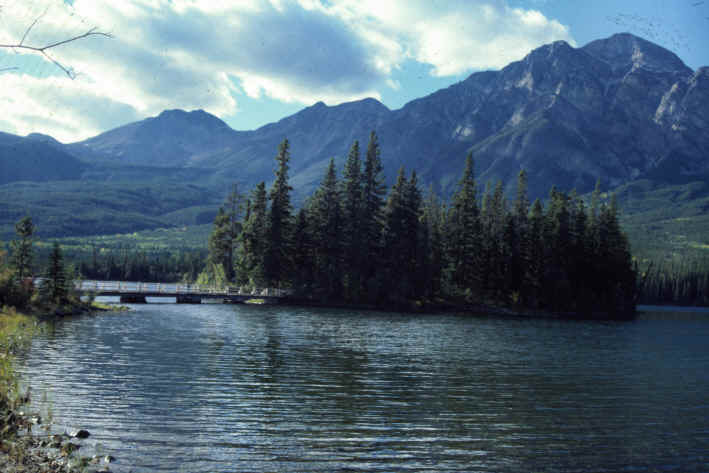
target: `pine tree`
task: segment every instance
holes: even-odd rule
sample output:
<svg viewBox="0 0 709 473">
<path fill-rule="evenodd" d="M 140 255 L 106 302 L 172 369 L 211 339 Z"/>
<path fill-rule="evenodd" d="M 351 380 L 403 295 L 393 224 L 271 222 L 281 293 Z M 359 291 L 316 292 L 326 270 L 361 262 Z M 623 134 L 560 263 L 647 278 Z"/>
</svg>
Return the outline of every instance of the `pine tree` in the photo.
<svg viewBox="0 0 709 473">
<path fill-rule="evenodd" d="M 16 223 L 15 227 L 17 236 L 20 238 L 11 242 L 11 250 L 13 265 L 16 271 L 17 278 L 21 281 L 32 275 L 33 247 L 33 236 L 35 229 L 31 217 L 27 216 Z"/>
<path fill-rule="evenodd" d="M 511 290 L 518 295 L 517 302 L 521 305 L 525 305 L 527 296 L 525 280 L 529 264 L 531 249 L 531 244 L 529 224 L 529 205 L 527 178 L 524 170 L 521 170 L 518 176 L 516 199 L 514 205 L 514 228 L 516 241 L 511 244 L 510 273 L 510 282 Z"/>
<path fill-rule="evenodd" d="M 532 206 L 529 229 L 529 247 L 530 251 L 529 255 L 528 268 L 525 281 L 525 293 L 528 299 L 528 305 L 533 308 L 540 307 L 542 300 L 542 293 L 543 277 L 546 264 L 546 244 L 544 232 L 544 213 L 542 205 L 538 198 L 536 199 Z"/>
<path fill-rule="evenodd" d="M 360 230 L 361 246 L 364 256 L 361 262 L 360 274 L 361 274 L 368 300 L 373 301 L 377 299 L 379 291 L 378 276 L 378 270 L 380 265 L 381 247 L 381 238 L 383 226 L 383 217 L 384 197 L 386 190 L 382 169 L 380 150 L 376 134 L 372 132 L 369 139 L 365 160 L 362 181 L 362 209 Z"/>
<path fill-rule="evenodd" d="M 342 211 L 342 239 L 344 256 L 344 284 L 345 298 L 349 300 L 358 300 L 361 293 L 361 268 L 363 260 L 361 240 L 360 236 L 361 220 L 363 211 L 362 206 L 362 166 L 360 158 L 359 145 L 356 140 L 351 148 L 345 165 L 341 187 Z"/>
<path fill-rule="evenodd" d="M 223 207 L 220 207 L 213 223 L 213 230 L 209 237 L 208 246 L 209 250 L 207 266 L 205 267 L 206 274 L 202 276 L 201 282 L 205 284 L 222 286 L 232 279 L 233 274 L 231 258 L 233 241 L 229 233 L 229 217 L 225 212 Z M 215 270 L 218 266 L 219 270 Z M 220 276 L 218 279 L 217 274 Z"/>
<path fill-rule="evenodd" d="M 269 196 L 271 203 L 269 217 L 269 234 L 265 262 L 265 275 L 268 283 L 275 286 L 287 281 L 291 269 L 290 254 L 292 231 L 292 209 L 290 199 L 291 188 L 288 182 L 288 163 L 290 159 L 289 143 L 286 138 L 279 146 L 279 150 L 276 159 L 278 166 L 276 172 L 276 178 L 271 189 Z"/>
<path fill-rule="evenodd" d="M 502 182 L 498 181 L 491 196 L 485 199 L 485 203 L 482 214 L 483 228 L 483 247 L 487 256 L 486 265 L 487 294 L 495 300 L 502 301 L 505 297 L 505 284 L 508 262 L 505 235 L 505 230 L 507 218 L 507 211 Z"/>
<path fill-rule="evenodd" d="M 42 295 L 45 300 L 51 303 L 59 305 L 64 304 L 68 301 L 68 286 L 62 252 L 58 242 L 54 242 L 49 259 L 49 264 L 45 279 L 42 285 Z"/>
<path fill-rule="evenodd" d="M 235 280 L 235 267 L 239 266 L 235 260 L 235 253 L 237 248 L 242 227 L 241 220 L 245 204 L 243 195 L 239 193 L 235 183 L 222 208 L 220 207 L 214 221 L 213 230 L 209 238 L 208 245 L 209 251 L 207 263 L 203 274 L 199 276 L 200 284 L 223 286 Z"/>
<path fill-rule="evenodd" d="M 342 299 L 342 213 L 334 160 L 331 160 L 324 178 L 313 198 L 310 207 L 311 232 L 313 244 L 315 284 L 326 299 Z"/>
<path fill-rule="evenodd" d="M 426 246 L 423 251 L 427 257 L 425 261 L 426 265 L 423 277 L 426 285 L 423 294 L 426 297 L 435 298 L 441 295 L 443 288 L 443 281 L 444 267 L 446 266 L 443 237 L 445 230 L 445 208 L 436 195 L 431 187 L 428 192 L 425 202 L 422 219 L 422 225 L 425 229 Z"/>
<path fill-rule="evenodd" d="M 405 269 L 408 281 L 408 286 L 405 295 L 408 299 L 418 299 L 424 296 L 425 284 L 425 272 L 428 265 L 427 259 L 429 255 L 427 249 L 429 236 L 426 228 L 422 223 L 423 218 L 422 195 L 418 185 L 418 180 L 416 172 L 412 171 L 411 176 L 407 183 L 404 194 L 404 233 L 403 237 L 405 244 L 407 259 Z"/>
<path fill-rule="evenodd" d="M 477 201 L 472 154 L 468 154 L 463 175 L 453 196 L 447 224 L 448 236 L 448 241 L 446 246 L 451 267 L 451 281 L 458 291 L 466 292 L 469 298 L 479 298 L 483 274 L 480 270 L 481 233 L 482 232 L 479 207 Z"/>
<path fill-rule="evenodd" d="M 293 239 L 293 264 L 296 269 L 293 275 L 293 287 L 297 293 L 308 295 L 312 293 L 315 275 L 314 274 L 314 259 L 310 220 L 305 208 L 301 208 L 296 217 Z"/>
<path fill-rule="evenodd" d="M 385 283 L 383 290 L 389 300 L 395 303 L 402 303 L 410 291 L 408 271 L 410 267 L 411 243 L 408 225 L 409 219 L 408 210 L 406 204 L 406 193 L 408 185 L 405 175 L 405 171 L 403 167 L 399 170 L 396 181 L 389 193 L 384 213 L 383 250 L 382 258 L 384 279 Z"/>
<path fill-rule="evenodd" d="M 242 243 L 242 261 L 240 265 L 248 276 L 248 283 L 260 287 L 265 287 L 266 281 L 264 262 L 268 243 L 268 216 L 267 195 L 264 182 L 260 182 L 252 192 L 251 198 L 247 207 L 247 215 L 241 237 Z"/>
</svg>

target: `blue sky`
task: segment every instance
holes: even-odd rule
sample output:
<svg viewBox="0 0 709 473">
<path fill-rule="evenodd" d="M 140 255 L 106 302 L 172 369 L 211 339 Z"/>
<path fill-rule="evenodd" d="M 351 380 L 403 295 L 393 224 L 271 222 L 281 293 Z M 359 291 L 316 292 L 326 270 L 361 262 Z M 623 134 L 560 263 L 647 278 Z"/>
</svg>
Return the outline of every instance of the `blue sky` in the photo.
<svg viewBox="0 0 709 473">
<path fill-rule="evenodd" d="M 65 142 L 76 141 L 171 108 L 204 109 L 220 117 L 235 129 L 251 129 L 287 116 L 320 100 L 330 105 L 372 96 L 392 109 L 461 80 L 474 71 L 499 68 L 526 55 L 531 49 L 555 40 L 564 40 L 577 47 L 618 32 L 631 32 L 672 50 L 692 69 L 709 64 L 709 3 L 698 0 L 626 0 L 622 1 L 518 0 L 239 0 L 218 2 L 211 0 L 0 0 L 0 45 L 17 43 L 34 20 L 39 19 L 24 43 L 35 46 L 83 33 L 94 26 L 113 35 L 111 39 L 93 36 L 50 51 L 54 59 L 78 73 L 73 81 L 45 57 L 17 50 L 1 49 L 0 130 L 23 135 L 34 131 L 49 134 Z"/>
</svg>

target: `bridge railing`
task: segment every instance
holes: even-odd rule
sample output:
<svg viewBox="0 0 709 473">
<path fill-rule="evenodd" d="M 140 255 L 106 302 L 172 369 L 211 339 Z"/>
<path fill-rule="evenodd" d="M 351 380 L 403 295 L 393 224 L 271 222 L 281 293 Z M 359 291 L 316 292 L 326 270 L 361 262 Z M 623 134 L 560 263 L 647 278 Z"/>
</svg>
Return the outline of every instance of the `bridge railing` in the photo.
<svg viewBox="0 0 709 473">
<path fill-rule="evenodd" d="M 287 289 L 273 288 L 260 288 L 248 286 L 235 286 L 223 287 L 170 283 L 140 282 L 112 281 L 84 280 L 75 282 L 75 288 L 81 292 L 132 294 L 163 294 L 167 296 L 174 295 L 221 295 L 228 296 L 232 295 L 262 297 L 282 297 L 290 295 L 292 291 Z"/>
</svg>

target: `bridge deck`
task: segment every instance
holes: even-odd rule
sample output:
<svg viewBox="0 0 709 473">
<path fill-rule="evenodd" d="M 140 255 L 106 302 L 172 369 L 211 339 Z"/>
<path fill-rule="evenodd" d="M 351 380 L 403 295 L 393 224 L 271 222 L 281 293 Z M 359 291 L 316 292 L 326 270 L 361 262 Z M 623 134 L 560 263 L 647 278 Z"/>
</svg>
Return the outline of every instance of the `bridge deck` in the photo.
<svg viewBox="0 0 709 473">
<path fill-rule="evenodd" d="M 89 280 L 91 281 L 76 281 L 75 288 L 82 293 L 91 293 L 101 296 L 132 296 L 155 297 L 171 297 L 190 296 L 208 299 L 230 299 L 239 300 L 247 298 L 259 298 L 278 299 L 289 295 L 291 291 L 274 288 L 262 288 L 232 287 L 222 288 L 205 286 L 168 283 L 156 283 Z"/>
</svg>

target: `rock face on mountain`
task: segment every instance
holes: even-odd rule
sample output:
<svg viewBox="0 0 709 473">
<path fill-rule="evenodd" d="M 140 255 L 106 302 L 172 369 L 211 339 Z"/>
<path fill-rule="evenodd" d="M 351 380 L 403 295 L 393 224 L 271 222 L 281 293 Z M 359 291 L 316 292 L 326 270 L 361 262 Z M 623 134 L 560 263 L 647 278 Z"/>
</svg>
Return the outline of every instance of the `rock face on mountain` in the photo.
<svg viewBox="0 0 709 473">
<path fill-rule="evenodd" d="M 432 183 L 444 196 L 452 191 L 461 172 L 466 154 L 472 152 L 480 182 L 502 180 L 511 193 L 520 169 L 527 170 L 531 196 L 545 196 L 551 184 L 584 192 L 591 190 L 598 178 L 607 189 L 640 177 L 697 175 L 709 171 L 709 68 L 692 71 L 673 53 L 631 34 L 618 34 L 575 49 L 563 41 L 545 45 L 499 71 L 476 72 L 463 81 L 391 111 L 373 98 L 330 107 L 320 102 L 280 121 L 251 131 L 234 131 L 219 119 L 202 111 L 165 111 L 159 116 L 123 126 L 66 148 L 87 161 L 161 166 L 209 168 L 222 180 L 237 180 L 248 188 L 261 180 L 271 180 L 277 146 L 286 137 L 292 142 L 291 180 L 301 197 L 310 193 L 319 181 L 331 157 L 341 164 L 354 139 L 360 140 L 363 152 L 371 129 L 379 135 L 386 176 L 392 181 L 400 165 L 417 171 L 424 186 Z"/>
<path fill-rule="evenodd" d="M 513 63 L 498 72 L 475 73 L 463 82 L 411 103 L 392 114 L 396 117 L 382 128 L 382 142 L 394 145 L 384 149 L 398 157 L 415 156 L 428 172 L 423 179 L 432 181 L 448 192 L 466 152 L 472 151 L 481 181 L 502 180 L 510 191 L 515 184 L 515 175 L 523 168 L 528 172 L 532 196 L 544 196 L 551 184 L 567 189 L 590 190 L 598 178 L 607 187 L 613 187 L 651 172 L 664 162 L 679 167 L 691 166 L 692 172 L 706 170 L 700 164 L 707 155 L 707 129 L 702 130 L 699 125 L 706 113 L 699 104 L 709 91 L 706 84 L 698 84 L 703 73 L 690 70 L 672 53 L 632 35 L 622 34 L 576 49 L 561 41 L 537 48 L 521 61 Z M 687 124 L 673 126 L 662 121 L 662 107 L 675 110 L 672 120 Z"/>
</svg>

